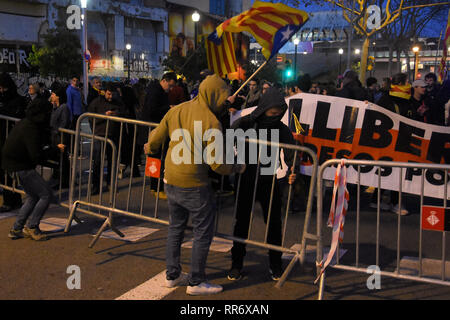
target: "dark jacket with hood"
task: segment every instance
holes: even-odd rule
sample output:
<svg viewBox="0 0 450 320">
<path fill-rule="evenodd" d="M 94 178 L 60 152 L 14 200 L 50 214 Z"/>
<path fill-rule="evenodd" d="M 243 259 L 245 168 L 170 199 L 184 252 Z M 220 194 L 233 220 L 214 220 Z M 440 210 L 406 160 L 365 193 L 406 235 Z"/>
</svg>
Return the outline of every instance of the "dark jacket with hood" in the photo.
<svg viewBox="0 0 450 320">
<path fill-rule="evenodd" d="M 26 98 L 18 94 L 16 85 L 13 81 L 8 74 L 0 74 L 0 85 L 8 89 L 0 94 L 0 115 L 3 115 L 11 117 L 19 118 L 21 119 L 25 117 L 25 111 L 27 104 Z"/>
<path fill-rule="evenodd" d="M 209 75 L 200 85 L 198 95 L 194 99 L 171 108 L 164 117 L 156 128 L 152 130 L 148 142 L 151 155 L 159 152 L 163 144 L 170 138 L 177 135 L 178 139 L 169 141 L 167 155 L 165 159 L 165 165 L 164 178 L 167 183 L 182 188 L 189 188 L 209 185 L 208 175 L 209 167 L 218 174 L 227 175 L 233 173 L 236 167 L 231 164 L 225 164 L 225 153 L 221 163 L 217 161 L 204 161 L 203 152 L 208 146 L 213 144 L 214 140 L 204 141 L 204 134 L 209 129 L 222 131 L 222 127 L 219 119 L 227 112 L 227 106 L 225 102 L 230 94 L 225 82 L 217 75 Z M 196 162 L 194 158 L 196 154 L 202 157 L 200 163 Z"/>
<path fill-rule="evenodd" d="M 272 135 L 270 132 L 271 129 L 277 129 L 279 133 L 279 143 L 290 144 L 294 145 L 296 144 L 291 131 L 281 120 L 288 108 L 286 104 L 285 99 L 278 89 L 271 87 L 262 95 L 259 101 L 259 104 L 253 112 L 233 122 L 232 129 L 242 129 L 245 131 L 249 129 L 256 129 L 259 140 L 260 129 L 268 129 L 267 141 L 271 141 Z M 294 155 L 295 152 L 291 149 L 284 149 L 284 159 L 289 168 L 292 166 Z M 283 112 L 278 116 L 269 117 L 264 113 L 268 110 L 275 107 L 281 109 Z M 256 164 L 250 164 L 245 172 L 252 170 L 256 170 Z M 249 163 L 249 149 L 246 145 L 246 163 Z M 261 164 L 261 167 L 268 167 L 269 164 L 265 165 Z M 269 147 L 267 155 L 271 157 Z M 269 179 L 273 179 L 271 175 Z"/>
<path fill-rule="evenodd" d="M 344 79 L 344 85 L 342 89 L 337 91 L 335 96 L 339 97 L 362 101 L 368 100 L 370 98 L 369 97 L 366 91 L 361 85 L 361 83 L 357 80 L 350 80 Z"/>
<path fill-rule="evenodd" d="M 28 107 L 26 111 L 26 117 L 15 125 L 13 129 L 10 133 L 2 149 L 2 168 L 9 172 L 13 172 L 25 170 L 33 170 L 39 164 L 44 162 L 49 156 L 53 150 L 50 143 L 50 129 L 49 124 L 52 107 L 50 103 L 42 99 L 35 99 Z"/>
<path fill-rule="evenodd" d="M 169 103 L 168 93 L 164 91 L 159 81 L 155 80 L 149 86 L 145 100 L 143 111 L 143 120 L 151 122 L 159 123 L 170 108 Z"/>
</svg>

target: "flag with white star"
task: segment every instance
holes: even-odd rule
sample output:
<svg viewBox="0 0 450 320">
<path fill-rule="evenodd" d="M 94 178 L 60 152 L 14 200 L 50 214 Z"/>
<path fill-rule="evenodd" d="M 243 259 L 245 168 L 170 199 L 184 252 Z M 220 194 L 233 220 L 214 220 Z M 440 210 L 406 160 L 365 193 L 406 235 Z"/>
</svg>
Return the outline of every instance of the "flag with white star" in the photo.
<svg viewBox="0 0 450 320">
<path fill-rule="evenodd" d="M 308 14 L 304 11 L 292 8 L 282 3 L 272 3 L 260 1 L 255 1 L 252 7 L 248 10 L 238 15 L 227 20 L 217 27 L 215 31 L 209 35 L 208 40 L 218 45 L 222 42 L 222 37 L 225 32 L 230 32 L 234 33 L 248 31 L 262 47 L 262 52 L 266 59 L 269 59 L 278 53 L 285 43 L 291 39 L 308 19 Z"/>
</svg>

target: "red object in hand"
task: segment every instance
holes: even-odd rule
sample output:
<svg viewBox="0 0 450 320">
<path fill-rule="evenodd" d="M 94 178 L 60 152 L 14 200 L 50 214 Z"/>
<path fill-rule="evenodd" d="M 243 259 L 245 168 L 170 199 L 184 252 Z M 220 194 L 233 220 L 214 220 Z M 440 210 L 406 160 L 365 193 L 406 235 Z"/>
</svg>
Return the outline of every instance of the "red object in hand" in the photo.
<svg viewBox="0 0 450 320">
<path fill-rule="evenodd" d="M 147 157 L 146 161 L 145 174 L 148 177 L 156 178 L 160 178 L 161 162 L 161 160 L 156 158 Z"/>
</svg>

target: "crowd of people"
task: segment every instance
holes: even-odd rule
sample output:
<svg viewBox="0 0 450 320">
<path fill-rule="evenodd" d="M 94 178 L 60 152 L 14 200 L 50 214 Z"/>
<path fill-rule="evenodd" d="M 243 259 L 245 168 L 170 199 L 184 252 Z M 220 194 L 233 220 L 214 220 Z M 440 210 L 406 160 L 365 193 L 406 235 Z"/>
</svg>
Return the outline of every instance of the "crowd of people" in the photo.
<svg viewBox="0 0 450 320">
<path fill-rule="evenodd" d="M 264 221 L 269 224 L 268 243 L 275 245 L 281 245 L 281 184 L 277 180 L 273 189 L 271 176 L 259 176 L 257 166 L 246 161 L 246 165 L 210 164 L 175 164 L 167 154 L 171 154 L 175 142 L 170 140 L 173 130 L 184 128 L 194 137 L 193 121 L 202 121 L 202 134 L 209 129 L 276 129 L 282 132 L 280 143 L 295 144 L 289 128 L 282 123 L 281 119 L 287 109 L 285 98 L 300 93 L 328 95 L 370 102 L 406 117 L 434 125 L 449 125 L 450 82 L 446 81 L 441 85 L 437 83 L 435 75 L 431 73 L 409 85 L 407 74 L 400 73 L 385 79 L 380 87 L 376 78 L 368 78 L 364 87 L 358 79 L 358 74 L 350 70 L 345 72 L 339 84 L 314 82 L 307 74 L 285 85 L 253 78 L 237 95 L 233 95 L 243 82 L 225 80 L 205 69 L 196 84 L 189 86 L 173 72 L 165 73 L 160 80 L 141 79 L 136 83 L 103 82 L 97 77 L 91 78 L 86 102 L 77 75 L 67 83 L 54 82 L 49 89 L 37 84 L 31 84 L 26 97 L 19 96 L 14 80 L 6 73 L 0 75 L 0 114 L 24 120 L 14 126 L 6 138 L 6 123 L 1 122 L 1 174 L 3 183 L 10 186 L 15 174 L 27 195 L 24 205 L 19 195 L 4 189 L 2 212 L 20 208 L 18 217 L 8 236 L 13 239 L 28 237 L 37 240 L 46 240 L 47 236 L 39 230 L 39 223 L 52 198 L 52 189 L 35 171 L 36 166 L 49 158 L 62 159 L 62 177 L 56 176 L 66 188 L 69 183 L 70 168 L 67 141 L 60 139 L 58 128 L 75 129 L 80 115 L 87 112 L 110 116 L 130 118 L 158 124 L 149 137 L 147 129 L 139 127 L 135 144 L 133 144 L 134 126 L 125 126 L 124 132 L 120 137 L 117 123 L 108 125 L 103 117 L 90 122 L 93 133 L 98 136 L 107 136 L 118 145 L 120 138 L 124 139 L 121 162 L 133 169 L 131 173 L 135 178 L 140 176 L 139 166 L 144 153 L 163 160 L 161 171 L 164 182 L 158 190 L 157 179 L 151 179 L 151 191 L 159 191 L 159 197 L 168 199 L 170 219 L 167 243 L 167 264 L 166 287 L 187 285 L 187 294 L 198 295 L 219 293 L 223 288 L 207 282 L 205 271 L 206 261 L 213 234 L 215 207 L 214 192 L 209 179 L 241 173 L 240 194 L 226 177 L 224 187 L 234 190 L 237 200 L 237 214 L 234 226 L 234 237 L 247 238 L 253 194 L 263 209 Z M 190 275 L 181 272 L 180 249 L 188 219 L 191 214 L 194 231 L 194 239 Z M 232 252 L 232 261 L 228 279 L 234 281 L 241 279 L 246 245 L 234 241 Z M 92 195 L 101 192 L 102 145 L 100 141 L 94 141 Z M 269 250 L 269 268 L 272 279 L 279 280 L 283 272 L 280 251 Z M 229 115 L 243 109 L 257 107 L 250 115 L 241 118 L 230 126 Z M 106 152 L 107 172 L 106 191 L 111 178 L 112 152 L 108 146 Z M 405 214 L 404 208 L 398 208 L 398 193 L 392 191 L 391 200 L 397 213 Z M 292 171 L 292 154 L 285 149 L 285 160 Z M 294 184 L 297 175 L 291 173 L 286 176 L 288 184 Z M 267 196 L 272 190 L 275 195 L 270 203 Z M 254 184 L 257 175 L 259 180 L 256 191 Z M 131 155 L 134 151 L 135 155 L 133 164 Z M 211 142 L 203 141 L 205 147 Z"/>
</svg>

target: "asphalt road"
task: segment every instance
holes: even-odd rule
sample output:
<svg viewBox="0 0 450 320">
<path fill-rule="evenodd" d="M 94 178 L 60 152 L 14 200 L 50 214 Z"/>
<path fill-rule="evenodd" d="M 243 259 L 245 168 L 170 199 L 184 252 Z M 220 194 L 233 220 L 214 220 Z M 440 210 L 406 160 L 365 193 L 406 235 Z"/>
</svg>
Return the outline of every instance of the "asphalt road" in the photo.
<svg viewBox="0 0 450 320">
<path fill-rule="evenodd" d="M 58 232 L 50 233 L 50 241 L 36 242 L 27 239 L 11 240 L 6 236 L 14 221 L 14 217 L 0 218 L 0 299 L 14 300 L 19 299 L 109 300 L 117 298 L 165 271 L 165 250 L 167 227 L 118 215 L 114 220 L 119 229 L 129 226 L 137 226 L 159 230 L 135 242 L 101 238 L 91 250 L 88 245 L 101 224 L 100 220 L 79 213 L 83 221 L 81 225 L 74 226 L 69 233 Z M 275 283 L 269 278 L 267 253 L 265 249 L 248 246 L 243 280 L 234 282 L 227 280 L 226 275 L 231 263 L 230 252 L 210 252 L 206 271 L 211 282 L 224 286 L 224 292 L 206 299 L 225 300 L 312 300 L 317 298 L 318 286 L 314 284 L 315 276 L 315 264 L 308 261 L 302 270 L 297 263 L 282 289 L 273 288 Z M 395 279 L 382 276 L 380 290 L 369 290 L 366 284 L 369 274 L 337 270 L 329 268 L 326 274 L 325 300 L 357 299 L 381 300 L 404 299 L 450 299 L 450 287 Z M 375 265 L 376 213 L 367 206 L 370 195 L 363 194 L 360 216 L 359 263 L 364 266 Z M 382 270 L 395 271 L 397 259 L 397 215 L 383 211 L 380 216 L 380 266 Z M 402 218 L 401 239 L 401 256 L 418 256 L 419 215 L 417 197 L 408 197 L 406 203 L 412 214 Z M 347 250 L 340 263 L 354 265 L 356 256 L 355 247 L 356 223 L 355 200 L 353 196 L 346 219 L 343 249 Z M 441 259 L 441 233 L 424 232 L 423 251 L 424 258 Z M 289 216 L 286 240 L 287 247 L 300 242 L 304 219 L 304 212 Z M 231 234 L 233 197 L 222 198 L 222 207 L 217 223 L 218 232 Z M 159 298 L 165 300 L 205 301 L 205 297 L 187 296 L 184 288 L 179 288 Z M 71 274 L 67 273 L 68 266 L 79 266 L 81 273 L 81 289 L 68 290 L 67 281 Z M 130 210 L 137 213 L 142 187 L 142 178 L 135 178 L 131 194 Z M 256 213 L 252 236 L 256 239 L 263 239 L 265 230 L 259 208 Z M 52 205 L 43 219 L 53 217 L 67 219 L 69 213 L 66 208 Z M 127 179 L 123 179 L 117 196 L 116 207 L 125 208 L 129 191 L 125 187 Z M 154 196 L 146 192 L 144 214 L 152 215 L 155 207 Z M 191 249 L 182 248 L 182 268 L 188 272 Z M 167 207 L 165 199 L 159 201 L 158 218 L 167 219 Z M 326 247 L 330 245 L 330 229 L 324 227 Z M 309 231 L 315 232 L 315 209 Z M 187 231 L 185 239 L 191 239 L 191 232 Z M 447 238 L 447 260 L 450 244 Z M 329 192 L 324 203 L 329 203 Z M 328 216 L 324 213 L 324 223 Z"/>
</svg>

